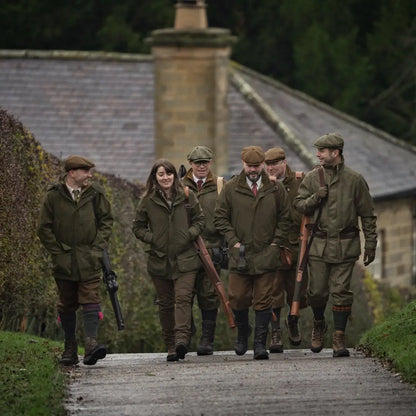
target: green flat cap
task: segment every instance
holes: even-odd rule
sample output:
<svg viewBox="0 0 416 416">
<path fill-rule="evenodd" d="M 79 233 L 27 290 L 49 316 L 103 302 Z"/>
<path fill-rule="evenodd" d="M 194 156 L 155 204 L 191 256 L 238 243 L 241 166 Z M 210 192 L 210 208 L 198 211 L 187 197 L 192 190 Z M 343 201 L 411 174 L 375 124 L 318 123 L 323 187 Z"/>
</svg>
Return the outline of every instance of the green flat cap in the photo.
<svg viewBox="0 0 416 416">
<path fill-rule="evenodd" d="M 95 165 L 95 164 L 86 158 L 82 156 L 76 155 L 70 155 L 65 161 L 65 166 L 64 164 L 65 171 L 73 170 L 78 169 L 90 169 L 96 166 Z"/>
<path fill-rule="evenodd" d="M 206 146 L 196 146 L 191 150 L 187 156 L 188 161 L 191 162 L 208 161 L 212 160 L 213 156 L 213 153 L 211 149 Z"/>
<path fill-rule="evenodd" d="M 285 153 L 283 149 L 279 147 L 275 147 L 270 149 L 265 152 L 265 161 L 266 163 L 271 162 L 276 162 L 282 160 L 284 160 L 286 157 Z"/>
<path fill-rule="evenodd" d="M 337 133 L 328 133 L 318 139 L 314 144 L 315 147 L 320 148 L 341 149 L 343 149 L 344 143 L 344 141 L 341 135 Z"/>
<path fill-rule="evenodd" d="M 257 146 L 250 146 L 242 148 L 241 158 L 245 163 L 253 165 L 259 165 L 264 162 L 265 158 L 265 155 L 261 147 Z"/>
</svg>

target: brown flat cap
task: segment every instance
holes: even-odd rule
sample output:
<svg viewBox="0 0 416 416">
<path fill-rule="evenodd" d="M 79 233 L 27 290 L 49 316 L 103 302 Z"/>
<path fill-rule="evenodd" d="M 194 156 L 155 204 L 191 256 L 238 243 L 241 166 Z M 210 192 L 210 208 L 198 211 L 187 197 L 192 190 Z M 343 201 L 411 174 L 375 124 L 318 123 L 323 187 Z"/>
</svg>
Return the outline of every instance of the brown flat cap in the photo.
<svg viewBox="0 0 416 416">
<path fill-rule="evenodd" d="M 264 162 L 265 158 L 265 155 L 262 149 L 258 146 L 250 146 L 242 148 L 241 158 L 245 163 L 253 165 L 259 165 Z"/>
<path fill-rule="evenodd" d="M 67 172 L 70 170 L 79 169 L 90 169 L 94 167 L 95 165 L 94 163 L 82 156 L 76 155 L 71 155 L 65 160 L 65 164 L 64 167 Z"/>
<path fill-rule="evenodd" d="M 284 160 L 286 157 L 285 153 L 283 149 L 279 147 L 275 147 L 270 149 L 265 152 L 265 161 L 266 163 L 271 162 L 276 162 L 282 160 Z"/>
</svg>

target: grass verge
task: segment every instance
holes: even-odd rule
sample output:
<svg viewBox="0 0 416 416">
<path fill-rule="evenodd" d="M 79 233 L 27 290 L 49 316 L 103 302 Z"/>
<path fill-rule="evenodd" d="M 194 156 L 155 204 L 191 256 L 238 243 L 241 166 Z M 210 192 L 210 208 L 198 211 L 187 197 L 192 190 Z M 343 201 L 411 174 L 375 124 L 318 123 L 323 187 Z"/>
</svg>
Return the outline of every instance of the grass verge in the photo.
<svg viewBox="0 0 416 416">
<path fill-rule="evenodd" d="M 0 378 L 0 415 L 5 416 L 19 415 L 36 416 L 45 416 L 49 415 L 58 416 L 65 415 L 64 405 L 65 387 L 65 374 L 59 369 L 59 356 L 62 351 L 62 343 L 24 334 L 4 331 L 0 331 L 0 361 L 1 365 Z"/>
<path fill-rule="evenodd" d="M 360 340 L 358 348 L 362 350 L 367 354 L 380 359 L 391 367 L 395 371 L 399 372 L 404 380 L 416 385 L 416 300 L 406 306 L 401 310 L 366 332 Z"/>
</svg>

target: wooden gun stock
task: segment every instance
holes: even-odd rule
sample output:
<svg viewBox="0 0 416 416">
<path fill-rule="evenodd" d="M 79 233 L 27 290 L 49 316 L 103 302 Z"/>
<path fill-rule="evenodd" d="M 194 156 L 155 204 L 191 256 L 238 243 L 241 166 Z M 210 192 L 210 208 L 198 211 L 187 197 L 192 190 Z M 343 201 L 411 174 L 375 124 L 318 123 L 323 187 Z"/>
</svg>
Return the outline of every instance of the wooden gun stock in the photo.
<svg viewBox="0 0 416 416">
<path fill-rule="evenodd" d="M 220 299 L 223 311 L 227 318 L 228 324 L 231 329 L 236 327 L 232 311 L 225 290 L 224 286 L 217 272 L 209 254 L 209 253 L 201 236 L 198 236 L 194 244 L 208 277 L 210 280 L 216 292 Z"/>
<path fill-rule="evenodd" d="M 290 315 L 299 316 L 300 300 L 302 282 L 303 278 L 303 274 L 306 266 L 307 260 L 307 256 L 304 255 L 307 251 L 307 246 L 310 233 L 307 227 L 310 221 L 308 216 L 303 216 L 301 225 L 300 236 L 300 245 L 295 285 L 293 298 L 291 306 Z"/>
<path fill-rule="evenodd" d="M 311 220 L 308 216 L 304 215 L 302 219 L 300 234 L 300 246 L 298 260 L 294 294 L 291 306 L 290 315 L 299 316 L 301 289 L 303 274 L 306 268 L 309 255 L 309 251 L 316 231 L 317 230 L 322 211 L 323 203 L 321 201 L 318 213 L 311 232 L 308 226 Z M 321 165 L 318 170 L 320 186 L 325 186 L 324 168 Z"/>
</svg>

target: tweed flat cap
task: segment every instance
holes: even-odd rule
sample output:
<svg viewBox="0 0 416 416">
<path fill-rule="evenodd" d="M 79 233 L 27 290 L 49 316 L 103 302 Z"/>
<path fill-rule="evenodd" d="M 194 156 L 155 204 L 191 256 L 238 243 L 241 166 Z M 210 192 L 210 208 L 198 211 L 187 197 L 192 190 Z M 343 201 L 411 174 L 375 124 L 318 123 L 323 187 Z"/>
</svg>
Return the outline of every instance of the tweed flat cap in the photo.
<svg viewBox="0 0 416 416">
<path fill-rule="evenodd" d="M 95 165 L 95 164 L 89 160 L 82 156 L 76 155 L 71 155 L 65 160 L 65 164 L 64 167 L 67 172 L 70 170 L 79 169 L 90 169 L 96 166 Z"/>
<path fill-rule="evenodd" d="M 341 149 L 343 149 L 344 143 L 344 141 L 341 135 L 337 133 L 329 133 L 322 136 L 314 143 L 314 147 L 320 148 Z"/>
<path fill-rule="evenodd" d="M 211 149 L 206 146 L 196 146 L 191 150 L 187 156 L 188 161 L 190 162 L 207 161 L 212 160 L 213 156 L 213 153 Z"/>
<path fill-rule="evenodd" d="M 284 160 L 286 157 L 285 153 L 283 149 L 279 147 L 275 147 L 277 148 L 272 148 L 266 151 L 265 154 L 265 161 L 266 163 L 271 162 L 276 162 L 282 160 Z"/>
<path fill-rule="evenodd" d="M 245 163 L 255 165 L 259 165 L 264 162 L 265 158 L 265 155 L 261 147 L 257 146 L 250 146 L 242 148 L 241 158 Z"/>
</svg>

